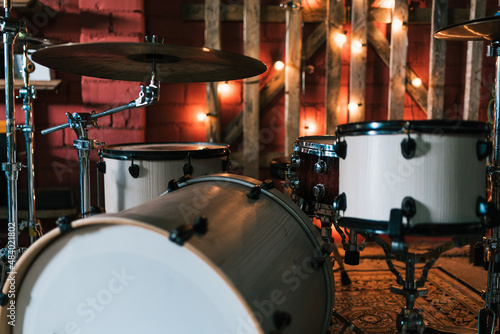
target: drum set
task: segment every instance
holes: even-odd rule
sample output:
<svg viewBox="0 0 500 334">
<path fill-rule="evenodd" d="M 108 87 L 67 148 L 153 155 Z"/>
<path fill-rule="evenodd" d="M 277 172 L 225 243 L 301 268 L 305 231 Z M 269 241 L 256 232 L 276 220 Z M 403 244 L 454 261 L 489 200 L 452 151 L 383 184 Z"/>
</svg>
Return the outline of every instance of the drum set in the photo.
<svg viewBox="0 0 500 334">
<path fill-rule="evenodd" d="M 135 333 L 139 332 L 212 333 L 327 333 L 333 315 L 358 334 L 363 332 L 335 311 L 332 253 L 337 254 L 331 229 L 339 231 L 347 264 L 356 265 L 367 242 L 377 242 L 385 251 L 387 263 L 401 287 L 390 290 L 405 297 L 406 306 L 397 317 L 396 327 L 400 333 L 424 333 L 428 328 L 414 301 L 427 293 L 423 288 L 429 270 L 443 252 L 483 237 L 489 269 L 485 308 L 479 311 L 479 333 L 493 333 L 500 310 L 499 199 L 498 193 L 500 101 L 500 88 L 496 87 L 496 104 L 492 146 L 489 126 L 481 122 L 455 120 L 366 122 L 339 125 L 335 135 L 297 137 L 292 157 L 274 174 L 285 181 L 286 194 L 274 189 L 273 183 L 227 173 L 231 165 L 229 145 L 208 143 L 130 143 L 108 146 L 89 138 L 89 130 L 97 125 L 98 119 L 120 111 L 152 105 L 159 100 L 159 83 L 226 81 L 259 75 L 267 68 L 260 60 L 212 49 L 170 45 L 153 36 L 144 43 L 96 43 L 45 45 L 32 54 L 33 60 L 52 69 L 99 78 L 145 82 L 136 101 L 102 112 L 67 114 L 68 122 L 42 131 L 42 135 L 70 127 L 77 135 L 74 145 L 79 157 L 81 219 L 76 221 L 60 218 L 58 226 L 21 252 L 18 245 L 17 198 L 17 176 L 22 167 L 15 159 L 14 93 L 12 61 L 15 43 L 22 44 L 26 60 L 32 38 L 19 38 L 19 33 L 28 34 L 21 22 L 10 18 L 10 4 L 2 21 L 5 55 L 8 162 L 3 166 L 8 182 L 9 229 L 12 245 L 4 252 L 13 262 L 0 294 L 0 332 L 5 333 Z M 435 36 L 452 39 L 489 39 L 492 56 L 500 57 L 500 20 L 496 16 L 438 30 Z M 90 204 L 90 151 L 99 150 L 98 168 L 104 181 L 105 214 L 98 214 Z M 424 254 L 411 253 L 405 236 L 450 236 L 453 240 Z M 29 82 L 29 61 L 25 61 L 23 97 L 26 125 L 22 128 L 32 153 L 31 103 L 36 92 Z M 395 268 L 392 260 L 405 262 L 405 277 Z M 486 198 L 488 176 L 492 185 L 492 202 Z M 313 226 L 312 217 L 322 222 L 320 234 Z M 415 277 L 416 264 L 424 264 L 420 278 Z M 28 221 L 31 229 L 38 227 L 35 216 Z M 33 171 L 29 169 L 30 183 L 33 188 Z M 493 164 L 486 164 L 493 151 Z M 388 235 L 389 244 L 379 235 Z"/>
</svg>

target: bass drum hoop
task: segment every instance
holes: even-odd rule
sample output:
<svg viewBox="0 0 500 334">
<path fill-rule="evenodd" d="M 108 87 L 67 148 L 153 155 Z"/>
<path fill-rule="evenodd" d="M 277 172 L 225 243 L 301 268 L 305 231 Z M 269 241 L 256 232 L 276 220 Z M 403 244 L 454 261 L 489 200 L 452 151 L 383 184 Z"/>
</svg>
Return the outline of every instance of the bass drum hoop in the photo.
<svg viewBox="0 0 500 334">
<path fill-rule="evenodd" d="M 153 143 L 134 143 L 120 144 L 104 146 L 99 153 L 100 157 L 118 160 L 138 160 L 157 161 L 178 160 L 190 158 L 199 159 L 203 159 L 223 157 L 228 157 L 230 154 L 229 145 L 225 144 L 208 143 L 200 142 L 168 142 L 164 143 L 157 142 Z M 187 150 L 169 151 L 157 149 L 153 150 L 126 150 L 127 147 L 138 146 L 136 147 L 157 146 L 161 145 L 164 146 L 172 145 L 185 146 L 204 146 L 204 148 L 200 150 Z"/>
</svg>

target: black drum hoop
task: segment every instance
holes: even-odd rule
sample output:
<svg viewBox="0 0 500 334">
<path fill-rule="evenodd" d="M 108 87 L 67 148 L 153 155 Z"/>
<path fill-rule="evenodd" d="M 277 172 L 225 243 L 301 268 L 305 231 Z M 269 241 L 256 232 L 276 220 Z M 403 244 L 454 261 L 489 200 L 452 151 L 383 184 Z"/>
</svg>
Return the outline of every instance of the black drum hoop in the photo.
<svg viewBox="0 0 500 334">
<path fill-rule="evenodd" d="M 152 143 L 134 143 L 120 144 L 105 146 L 98 152 L 100 157 L 118 160 L 134 160 L 157 161 L 180 160 L 189 158 L 198 159 L 205 159 L 214 158 L 229 157 L 230 153 L 229 145 L 225 144 L 208 143 L 200 142 L 156 142 Z M 122 148 L 129 146 L 154 145 L 170 145 L 168 144 L 181 145 L 186 145 L 213 146 L 213 148 L 198 150 L 170 151 L 154 150 L 146 150 L 142 151 L 136 150 L 115 149 L 119 147 Z"/>
<path fill-rule="evenodd" d="M 449 134 L 482 134 L 486 135 L 490 133 L 490 129 L 487 123 L 476 121 L 452 120 L 430 120 L 408 121 L 399 120 L 401 121 L 385 121 L 363 122 L 343 124 L 338 126 L 336 133 L 339 137 L 345 136 L 368 135 L 393 134 L 405 133 L 409 130 L 411 132 L 423 133 L 439 135 L 444 133 Z"/>
</svg>

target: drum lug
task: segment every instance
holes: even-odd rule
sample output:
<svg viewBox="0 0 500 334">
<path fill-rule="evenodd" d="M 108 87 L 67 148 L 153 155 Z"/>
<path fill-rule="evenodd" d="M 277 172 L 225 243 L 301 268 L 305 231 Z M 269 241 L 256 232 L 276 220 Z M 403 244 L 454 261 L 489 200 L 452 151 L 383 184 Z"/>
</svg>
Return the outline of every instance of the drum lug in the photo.
<svg viewBox="0 0 500 334">
<path fill-rule="evenodd" d="M 318 184 L 313 187 L 313 195 L 317 198 L 315 199 L 320 199 L 325 196 L 326 193 L 326 189 L 324 185 L 322 184 Z"/>
<path fill-rule="evenodd" d="M 192 165 L 190 164 L 190 160 L 188 163 L 183 166 L 183 174 L 184 176 L 188 175 L 192 175 L 194 171 L 194 169 Z"/>
<path fill-rule="evenodd" d="M 130 174 L 133 178 L 138 178 L 140 169 L 139 165 L 134 164 L 133 159 L 132 162 L 128 169 L 128 170 Z"/>
<path fill-rule="evenodd" d="M 66 216 L 58 218 L 58 219 L 56 223 L 58 226 L 62 235 L 72 230 L 71 222 Z"/>
<path fill-rule="evenodd" d="M 492 152 L 493 147 L 491 142 L 487 140 L 478 140 L 476 146 L 476 152 L 478 160 L 480 161 L 484 159 L 489 156 Z"/>
<path fill-rule="evenodd" d="M 292 168 L 296 168 L 300 167 L 301 161 L 300 157 L 294 153 L 291 158 L 291 166 Z"/>
<path fill-rule="evenodd" d="M 106 173 L 106 162 L 104 161 L 100 161 L 96 163 L 97 167 L 98 171 L 104 174 Z"/>
<path fill-rule="evenodd" d="M 197 217 L 194 224 L 183 224 L 171 231 L 170 235 L 169 240 L 181 246 L 187 241 L 195 234 L 201 235 L 205 235 L 208 230 L 208 224 L 206 216 Z"/>
<path fill-rule="evenodd" d="M 275 326 L 276 330 L 276 331 L 271 332 L 271 334 L 277 334 L 282 333 L 282 330 L 289 326 L 292 320 L 292 317 L 290 313 L 281 311 L 275 311 L 273 314 L 273 322 Z"/>
<path fill-rule="evenodd" d="M 409 134 L 407 138 L 403 139 L 401 143 L 401 149 L 403 157 L 407 159 L 411 159 L 415 156 L 416 148 L 416 143 L 414 139 L 410 138 Z"/>
<path fill-rule="evenodd" d="M 416 205 L 415 200 L 411 197 L 407 196 L 409 197 L 405 197 L 402 202 L 402 207 L 403 215 L 409 219 L 416 215 Z"/>
<path fill-rule="evenodd" d="M 337 195 L 334 200 L 332 205 L 334 211 L 345 211 L 347 208 L 347 203 L 346 194 L 344 193 L 340 193 L 342 194 Z"/>
<path fill-rule="evenodd" d="M 347 143 L 344 141 L 340 141 L 340 140 L 333 143 L 334 148 L 333 149 L 337 156 L 343 159 L 345 159 L 347 154 Z"/>
<path fill-rule="evenodd" d="M 232 163 L 228 156 L 227 160 L 223 160 L 222 163 L 222 171 L 225 172 L 229 172 L 229 170 L 230 170 L 232 166 Z"/>
<path fill-rule="evenodd" d="M 324 175 L 326 174 L 328 170 L 328 166 L 326 162 L 322 160 L 319 160 L 319 161 L 315 163 L 314 168 L 315 173 L 319 174 Z"/>
<path fill-rule="evenodd" d="M 261 189 L 269 190 L 274 188 L 274 184 L 272 180 L 268 179 L 263 182 L 263 183 L 259 185 L 255 185 L 250 191 L 247 195 L 248 198 L 256 200 L 260 198 Z"/>
</svg>

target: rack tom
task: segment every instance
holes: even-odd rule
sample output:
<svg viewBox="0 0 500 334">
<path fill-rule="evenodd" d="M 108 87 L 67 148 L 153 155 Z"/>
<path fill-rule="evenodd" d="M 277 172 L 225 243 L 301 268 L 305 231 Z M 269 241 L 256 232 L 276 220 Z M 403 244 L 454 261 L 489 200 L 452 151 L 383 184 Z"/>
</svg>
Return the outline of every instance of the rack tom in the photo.
<svg viewBox="0 0 500 334">
<path fill-rule="evenodd" d="M 480 206 L 486 196 L 486 159 L 492 146 L 487 140 L 489 129 L 486 123 L 466 121 L 434 121 L 396 121 L 355 123 L 338 126 L 337 134 L 346 146 L 346 157 L 339 160 L 339 196 L 334 205 L 343 213 L 338 222 L 343 226 L 363 230 L 371 230 L 383 233 L 387 232 L 392 209 L 400 209 L 404 216 L 408 234 L 425 235 L 452 235 L 468 233 L 480 226 L 483 217 Z"/>
<path fill-rule="evenodd" d="M 291 185 L 295 192 L 300 198 L 317 203 L 332 204 L 339 191 L 338 185 L 339 179 L 339 156 L 337 152 L 339 151 L 338 141 L 336 136 L 304 136 L 297 139 L 294 145 L 294 152 L 291 162 L 291 167 L 295 169 L 295 175 L 291 175 L 290 180 Z"/>
<path fill-rule="evenodd" d="M 106 212 L 111 213 L 120 211 L 138 205 L 154 198 L 166 191 L 171 180 L 177 180 L 185 175 L 198 176 L 223 172 L 227 172 L 230 166 L 230 153 L 228 145 L 220 144 L 191 142 L 193 143 L 150 143 L 146 144 L 136 143 L 105 146 L 100 152 L 105 164 L 104 182 L 105 202 Z"/>
</svg>

